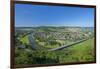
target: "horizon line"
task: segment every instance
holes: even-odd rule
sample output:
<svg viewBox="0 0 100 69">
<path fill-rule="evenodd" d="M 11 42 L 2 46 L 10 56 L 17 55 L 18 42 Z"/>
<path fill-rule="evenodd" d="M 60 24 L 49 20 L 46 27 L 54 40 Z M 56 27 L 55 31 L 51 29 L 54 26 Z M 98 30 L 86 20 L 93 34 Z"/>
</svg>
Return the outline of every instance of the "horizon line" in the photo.
<svg viewBox="0 0 100 69">
<path fill-rule="evenodd" d="M 95 27 L 93 26 L 14 26 L 17 27 Z"/>
</svg>

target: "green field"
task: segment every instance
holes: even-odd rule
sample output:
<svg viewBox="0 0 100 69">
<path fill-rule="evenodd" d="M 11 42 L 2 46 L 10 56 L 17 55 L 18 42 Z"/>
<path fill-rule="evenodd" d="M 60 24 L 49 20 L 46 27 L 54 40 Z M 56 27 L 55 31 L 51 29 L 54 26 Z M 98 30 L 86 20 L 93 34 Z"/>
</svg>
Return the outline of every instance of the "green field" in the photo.
<svg viewBox="0 0 100 69">
<path fill-rule="evenodd" d="M 65 62 L 75 62 L 73 61 L 78 62 L 83 62 L 94 61 L 95 60 L 94 55 L 95 57 L 94 52 L 94 39 L 92 39 L 94 38 L 90 39 L 84 42 L 74 45 L 73 46 L 63 50 L 65 51 L 63 52 L 67 53 L 67 57 L 63 58 L 65 59 Z M 63 62 L 63 61 L 62 60 L 62 62 Z"/>
<path fill-rule="evenodd" d="M 20 37 L 20 41 L 24 44 L 29 44 L 28 37 L 29 36 L 25 36 L 21 38 Z"/>
</svg>

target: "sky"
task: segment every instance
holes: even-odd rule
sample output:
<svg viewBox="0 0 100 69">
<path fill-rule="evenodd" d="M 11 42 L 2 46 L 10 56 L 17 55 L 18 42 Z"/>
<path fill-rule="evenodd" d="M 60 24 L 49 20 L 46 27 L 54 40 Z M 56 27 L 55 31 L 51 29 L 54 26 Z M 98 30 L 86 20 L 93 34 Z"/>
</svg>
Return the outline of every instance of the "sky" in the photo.
<svg viewBox="0 0 100 69">
<path fill-rule="evenodd" d="M 59 6 L 55 6 L 39 5 L 23 4 L 15 4 L 15 27 L 30 27 L 45 26 L 73 26 L 88 27 L 94 27 L 94 8 L 85 8 L 75 7 Z"/>
</svg>

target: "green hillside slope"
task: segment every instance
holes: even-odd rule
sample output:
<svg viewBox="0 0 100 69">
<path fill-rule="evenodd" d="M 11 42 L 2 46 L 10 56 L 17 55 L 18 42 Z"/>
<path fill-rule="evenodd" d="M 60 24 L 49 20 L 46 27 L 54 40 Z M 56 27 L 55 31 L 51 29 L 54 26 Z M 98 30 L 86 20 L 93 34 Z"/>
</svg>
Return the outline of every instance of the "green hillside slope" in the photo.
<svg viewBox="0 0 100 69">
<path fill-rule="evenodd" d="M 94 61 L 95 58 L 93 57 L 95 56 L 94 53 L 94 39 L 93 38 L 86 41 L 75 45 L 68 48 L 64 49 L 65 53 L 67 52 L 67 57 L 64 57 L 65 61 L 66 63 L 66 61 L 69 62 L 76 62 L 76 61 L 80 62 L 93 61 Z M 63 62 L 63 61 L 62 60 L 62 62 Z"/>
</svg>

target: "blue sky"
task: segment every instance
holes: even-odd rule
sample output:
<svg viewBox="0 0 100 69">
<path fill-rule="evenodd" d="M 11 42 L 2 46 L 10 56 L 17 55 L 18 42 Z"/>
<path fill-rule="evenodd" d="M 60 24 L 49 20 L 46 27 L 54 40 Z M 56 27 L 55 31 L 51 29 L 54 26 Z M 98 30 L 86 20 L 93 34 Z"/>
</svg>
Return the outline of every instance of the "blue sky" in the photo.
<svg viewBox="0 0 100 69">
<path fill-rule="evenodd" d="M 18 27 L 29 27 L 44 26 L 73 26 L 88 27 L 93 27 L 94 25 L 94 8 L 87 8 L 73 7 L 57 6 L 53 6 L 39 5 L 23 4 L 16 4 L 15 7 L 15 26 Z"/>
</svg>

